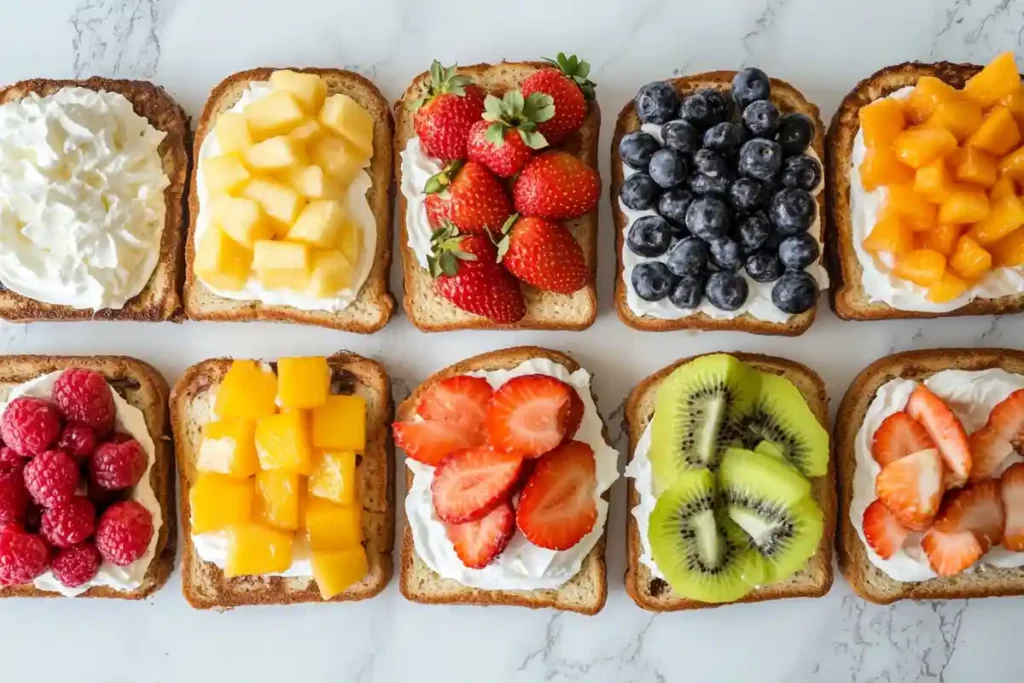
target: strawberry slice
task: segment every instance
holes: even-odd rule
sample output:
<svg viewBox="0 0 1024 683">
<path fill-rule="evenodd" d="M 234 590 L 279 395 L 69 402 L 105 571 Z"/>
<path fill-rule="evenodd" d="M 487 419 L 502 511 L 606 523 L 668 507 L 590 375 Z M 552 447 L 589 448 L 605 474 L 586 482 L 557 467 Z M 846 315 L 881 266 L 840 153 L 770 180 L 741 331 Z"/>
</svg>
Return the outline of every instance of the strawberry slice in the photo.
<svg viewBox="0 0 1024 683">
<path fill-rule="evenodd" d="M 494 391 L 485 378 L 460 375 L 433 383 L 423 394 L 417 407 L 417 414 L 425 420 L 435 420 L 456 426 L 466 431 L 481 432 L 486 412 L 487 405 Z"/>
<path fill-rule="evenodd" d="M 884 505 L 881 500 L 875 499 L 865 511 L 863 518 L 863 528 L 866 540 L 870 547 L 883 559 L 890 559 L 901 546 L 911 531 L 901 525 L 894 515 Z"/>
<path fill-rule="evenodd" d="M 912 453 L 935 447 L 934 443 L 923 425 L 909 416 L 905 411 L 899 411 L 887 417 L 878 428 L 872 437 L 871 452 L 873 457 L 883 468 L 890 463 Z"/>
<path fill-rule="evenodd" d="M 579 430 L 585 410 L 584 402 L 575 388 L 571 387 L 569 408 L 566 420 L 566 430 L 563 442 L 571 441 Z"/>
<path fill-rule="evenodd" d="M 479 520 L 458 524 L 445 524 L 446 536 L 452 543 L 456 554 L 467 568 L 482 569 L 491 563 L 507 546 L 515 531 L 515 513 L 511 504 L 505 500 Z"/>
<path fill-rule="evenodd" d="M 979 482 L 992 478 L 1009 455 L 1015 452 L 1012 444 L 1007 440 L 993 427 L 985 426 L 969 436 L 969 443 L 972 459 L 970 478 L 971 482 Z"/>
<path fill-rule="evenodd" d="M 947 484 L 949 488 L 959 487 L 966 483 L 970 474 L 972 463 L 971 453 L 966 433 L 960 421 L 942 400 L 921 383 L 911 394 L 905 409 L 909 416 L 922 423 L 938 449 L 948 471 Z"/>
<path fill-rule="evenodd" d="M 986 426 L 994 430 L 1001 436 L 1012 444 L 1016 450 L 1024 450 L 1024 388 L 1014 392 L 992 409 Z"/>
<path fill-rule="evenodd" d="M 494 449 L 518 454 L 527 458 L 535 458 L 551 450 L 560 444 L 566 435 L 573 388 L 563 381 L 547 375 L 536 374 L 520 376 L 510 379 L 495 392 L 487 409 L 486 424 L 488 441 Z"/>
<path fill-rule="evenodd" d="M 927 556 L 931 567 L 939 576 L 951 576 L 959 573 L 969 567 L 981 557 L 984 553 L 977 537 L 969 531 L 944 532 L 932 527 L 921 539 L 921 545 Z"/>
<path fill-rule="evenodd" d="M 598 515 L 595 499 L 596 479 L 596 467 L 593 450 L 582 442 L 571 441 L 558 447 L 539 460 L 520 497 L 517 514 L 517 526 L 531 543 L 540 547 L 555 550 L 570 549 L 593 529 Z"/>
<path fill-rule="evenodd" d="M 1005 523 L 1002 544 L 1006 549 L 1014 551 L 1024 551 L 1024 463 L 1017 463 L 1008 468 L 1001 476 L 1001 496 L 1005 517 Z"/>
<path fill-rule="evenodd" d="M 444 422 L 422 420 L 424 421 L 397 422 L 392 425 L 395 444 L 411 458 L 429 466 L 437 466 L 441 461 L 452 453 L 481 445 L 484 440 L 484 434 L 480 431 L 468 431 Z"/>
<path fill-rule="evenodd" d="M 1004 515 L 999 480 L 987 480 L 969 486 L 951 493 L 944 502 L 943 508 L 932 527 L 942 532 L 970 531 L 977 537 L 983 553 L 993 546 L 1001 542 L 1004 529 Z"/>
<path fill-rule="evenodd" d="M 877 495 L 902 525 L 912 530 L 923 531 L 929 527 L 938 510 L 943 491 L 943 465 L 938 449 L 927 449 L 909 455 L 890 463 L 881 470 L 875 481 Z"/>
<path fill-rule="evenodd" d="M 437 466 L 431 486 L 433 502 L 436 514 L 442 521 L 454 524 L 460 524 L 480 519 L 509 497 L 513 486 L 517 480 L 522 461 L 518 455 L 498 452 L 485 445 L 451 454 Z"/>
</svg>

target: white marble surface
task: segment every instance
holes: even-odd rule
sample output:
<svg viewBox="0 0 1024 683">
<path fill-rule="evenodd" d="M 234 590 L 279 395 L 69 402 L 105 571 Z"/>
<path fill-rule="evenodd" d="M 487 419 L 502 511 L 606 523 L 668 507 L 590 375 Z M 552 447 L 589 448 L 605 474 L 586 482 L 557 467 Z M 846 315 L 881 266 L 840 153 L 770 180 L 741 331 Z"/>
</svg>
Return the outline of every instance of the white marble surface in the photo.
<svg viewBox="0 0 1024 683">
<path fill-rule="evenodd" d="M 596 618 L 508 608 L 422 607 L 405 602 L 393 581 L 381 597 L 361 604 L 235 610 L 226 614 L 191 611 L 181 596 L 179 577 L 145 604 L 62 600 L 9 600 L 0 605 L 0 680 L 157 681 L 412 681 L 563 682 L 762 681 L 766 683 L 1021 681 L 1020 634 L 1024 628 L 1024 601 L 1014 598 L 875 607 L 855 598 L 840 576 L 827 597 L 654 616 L 637 609 L 623 592 L 624 485 L 614 487 L 608 555 L 610 594 L 606 609 Z M 1023 59 L 1024 0 L 523 0 L 501 9 L 492 2 L 378 0 L 6 0 L 0 4 L 0 84 L 31 77 L 113 76 L 152 79 L 166 88 L 196 118 L 211 87 L 230 72 L 259 65 L 347 66 L 372 77 L 391 100 L 435 57 L 446 63 L 534 57 L 570 49 L 590 59 L 606 124 L 602 132 L 602 170 L 607 178 L 607 146 L 616 112 L 641 83 L 675 74 L 754 63 L 800 87 L 829 117 L 843 94 L 877 67 L 910 59 L 986 60 L 999 50 L 1012 49 Z M 366 337 L 290 325 L 85 323 L 0 326 L 0 352 L 131 354 L 152 362 L 173 382 L 189 364 L 214 355 L 263 356 L 320 353 L 346 348 L 383 360 L 391 370 L 398 398 L 433 370 L 475 353 L 528 342 L 570 351 L 595 374 L 599 400 L 620 447 L 623 397 L 638 380 L 683 355 L 711 349 L 738 349 L 780 354 L 805 362 L 826 377 L 834 409 L 851 378 L 867 363 L 894 350 L 942 346 L 1021 345 L 1024 317 L 957 319 L 932 322 L 841 323 L 824 306 L 812 330 L 797 340 L 724 333 L 644 334 L 627 330 L 612 311 L 613 248 L 605 200 L 599 276 L 600 320 L 586 333 L 459 333 L 425 336 L 400 315 L 380 333 Z"/>
</svg>

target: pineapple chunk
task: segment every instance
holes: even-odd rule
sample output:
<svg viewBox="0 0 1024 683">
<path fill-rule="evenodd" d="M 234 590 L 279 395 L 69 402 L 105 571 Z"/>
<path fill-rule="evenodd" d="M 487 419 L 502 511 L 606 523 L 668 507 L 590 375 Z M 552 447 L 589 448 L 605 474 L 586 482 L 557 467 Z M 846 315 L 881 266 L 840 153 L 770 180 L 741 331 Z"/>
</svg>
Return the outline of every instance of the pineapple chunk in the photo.
<svg viewBox="0 0 1024 683">
<path fill-rule="evenodd" d="M 342 232 L 338 242 L 337 247 L 346 257 L 352 264 L 358 263 L 363 246 L 362 237 L 362 226 L 350 221 L 346 225 Z"/>
<path fill-rule="evenodd" d="M 251 250 L 256 242 L 271 238 L 275 233 L 275 229 L 261 205 L 253 198 L 244 198 L 221 196 L 214 199 L 211 214 L 214 224 L 220 225 L 224 232 L 235 241 Z"/>
<path fill-rule="evenodd" d="M 302 106 L 306 112 L 313 114 L 320 109 L 326 96 L 327 86 L 326 82 L 317 74 L 296 72 L 289 70 L 279 70 L 272 73 L 269 80 L 271 86 L 274 90 L 290 93 Z"/>
<path fill-rule="evenodd" d="M 253 480 L 249 478 L 241 480 L 219 474 L 203 472 L 199 475 L 189 492 L 189 503 L 191 514 L 191 530 L 194 535 L 222 530 L 232 525 L 248 522 L 251 518 L 251 513 L 254 494 Z"/>
<path fill-rule="evenodd" d="M 326 133 L 323 128 L 316 119 L 307 119 L 303 124 L 290 131 L 289 136 L 306 147 L 315 140 L 319 138 Z"/>
<path fill-rule="evenodd" d="M 250 419 L 227 418 L 206 423 L 202 429 L 202 438 L 197 463 L 198 470 L 219 473 L 237 478 L 245 478 L 253 475 L 260 469 L 255 448 L 255 421 Z"/>
<path fill-rule="evenodd" d="M 365 451 L 366 443 L 366 403 L 364 397 L 353 395 L 330 395 L 323 405 L 313 410 L 312 417 L 312 438 L 314 447 L 334 451 L 350 451 L 361 453 Z"/>
<path fill-rule="evenodd" d="M 247 149 L 244 153 L 245 163 L 252 169 L 262 171 L 275 171 L 305 164 L 307 160 L 305 146 L 301 141 L 289 135 L 283 135 L 269 138 Z"/>
<path fill-rule="evenodd" d="M 285 572 L 292 564 L 292 555 L 293 533 L 277 530 L 255 523 L 246 523 L 232 526 L 227 530 L 228 550 L 224 572 L 225 578 Z"/>
<path fill-rule="evenodd" d="M 282 469 L 259 471 L 255 477 L 255 496 L 254 509 L 257 519 L 270 526 L 285 530 L 296 531 L 299 527 L 299 511 L 300 489 L 299 475 Z"/>
<path fill-rule="evenodd" d="M 246 118 L 241 112 L 226 112 L 218 116 L 213 133 L 223 153 L 240 152 L 252 145 L 254 141 Z"/>
<path fill-rule="evenodd" d="M 322 199 L 327 200 L 342 200 L 345 195 L 344 188 L 337 182 L 326 174 L 320 166 L 310 165 L 286 169 L 281 175 L 282 180 L 301 195 L 310 200 Z"/>
<path fill-rule="evenodd" d="M 310 158 L 343 187 L 347 187 L 359 171 L 365 164 L 368 158 L 340 139 L 330 136 L 325 136 L 310 145 Z"/>
<path fill-rule="evenodd" d="M 286 134 L 304 122 L 307 116 L 298 100 L 290 92 L 276 91 L 250 104 L 245 108 L 244 113 L 253 137 L 253 142 L 258 142 L 274 136 Z"/>
<path fill-rule="evenodd" d="M 261 206 L 266 215 L 278 223 L 269 225 L 277 237 L 283 237 L 297 217 L 305 200 L 295 190 L 280 182 L 269 179 L 256 179 L 247 184 L 242 191 L 242 196 L 255 201 Z M 269 239 L 269 235 L 260 239 Z"/>
<path fill-rule="evenodd" d="M 327 99 L 320 112 L 319 119 L 322 124 L 354 146 L 365 158 L 370 159 L 373 153 L 373 135 L 374 123 L 372 115 L 349 96 L 342 94 L 335 94 Z"/>
<path fill-rule="evenodd" d="M 221 419 L 232 418 L 257 419 L 261 417 L 272 415 L 276 412 L 277 378 L 273 371 L 252 360 L 234 360 L 216 392 L 215 413 Z"/>
<path fill-rule="evenodd" d="M 357 546 L 363 541 L 361 522 L 361 508 L 357 506 L 341 506 L 327 500 L 311 496 L 307 501 L 305 509 L 305 534 L 312 551 L 336 551 Z"/>
<path fill-rule="evenodd" d="M 288 408 L 313 409 L 325 404 L 329 395 L 331 371 L 325 357 L 292 357 L 278 359 L 278 397 L 282 406 Z"/>
<path fill-rule="evenodd" d="M 321 452 L 314 462 L 314 468 L 308 480 L 308 491 L 310 495 L 329 500 L 344 506 L 353 505 L 356 501 L 356 461 L 357 455 L 353 452 L 343 452 L 337 453 Z"/>
<path fill-rule="evenodd" d="M 301 412 L 289 412 L 266 416 L 257 420 L 255 435 L 255 443 L 261 470 L 279 469 L 296 474 L 308 475 L 311 470 L 312 452 L 307 424 Z"/>
<path fill-rule="evenodd" d="M 340 250 L 315 250 L 313 254 L 312 269 L 308 289 L 308 293 L 312 296 L 320 298 L 330 297 L 351 285 L 354 273 L 354 265 Z"/>
<path fill-rule="evenodd" d="M 319 200 L 308 203 L 292 226 L 287 235 L 287 239 L 307 243 L 317 247 L 326 248 L 334 247 L 338 242 L 348 218 L 343 202 L 332 200 Z"/>
<path fill-rule="evenodd" d="M 250 275 L 253 255 L 251 251 L 229 237 L 221 227 L 212 224 L 200 242 L 192 266 L 200 280 L 212 287 L 226 291 L 237 291 L 243 288 Z"/>
<path fill-rule="evenodd" d="M 312 263 L 311 250 L 308 245 L 292 242 L 267 240 L 257 242 L 254 250 L 253 269 L 258 280 L 269 289 L 292 289 L 298 291 L 305 290 L 309 285 Z"/>
<path fill-rule="evenodd" d="M 224 154 L 219 156 L 210 158 L 203 161 L 203 175 L 205 188 L 211 194 L 232 194 L 236 192 L 251 178 L 251 174 L 237 154 Z"/>
<path fill-rule="evenodd" d="M 351 586 L 363 579 L 369 571 L 369 567 L 365 549 L 361 546 L 335 552 L 314 552 L 311 556 L 311 565 L 314 578 L 323 599 L 328 600 L 342 593 Z"/>
</svg>

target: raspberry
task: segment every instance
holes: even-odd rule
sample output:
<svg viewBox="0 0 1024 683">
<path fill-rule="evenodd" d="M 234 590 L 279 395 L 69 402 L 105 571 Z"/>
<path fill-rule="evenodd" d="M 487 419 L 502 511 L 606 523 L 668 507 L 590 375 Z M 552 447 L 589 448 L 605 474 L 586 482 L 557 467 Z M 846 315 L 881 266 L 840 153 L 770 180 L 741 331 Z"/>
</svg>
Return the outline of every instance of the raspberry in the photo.
<svg viewBox="0 0 1024 683">
<path fill-rule="evenodd" d="M 75 492 L 79 478 L 78 466 L 72 458 L 62 451 L 53 450 L 39 454 L 26 465 L 24 472 L 25 485 L 33 499 L 42 506 L 48 508 L 69 501 Z"/>
<path fill-rule="evenodd" d="M 133 439 L 120 443 L 106 442 L 98 446 L 88 461 L 90 481 L 100 488 L 109 491 L 125 489 L 134 486 L 141 478 L 145 472 L 147 464 L 147 457 L 138 441 Z"/>
<path fill-rule="evenodd" d="M 26 459 L 16 453 L 12 448 L 4 446 L 0 446 L 0 471 L 20 470 L 26 463 Z"/>
<path fill-rule="evenodd" d="M 16 470 L 14 471 L 0 471 L 0 525 L 11 523 L 20 523 L 24 520 L 30 498 L 24 484 L 22 473 Z"/>
<path fill-rule="evenodd" d="M 65 586 L 71 588 L 78 587 L 88 582 L 97 574 L 101 561 L 100 553 L 92 543 L 82 543 L 60 551 L 52 561 L 52 570 L 57 579 Z"/>
<path fill-rule="evenodd" d="M 44 509 L 36 503 L 30 499 L 25 514 L 24 528 L 30 532 L 35 533 L 39 533 L 41 526 L 41 519 Z"/>
<path fill-rule="evenodd" d="M 96 522 L 96 511 L 92 502 L 83 496 L 74 496 L 69 502 L 58 505 L 43 512 L 41 519 L 41 534 L 51 545 L 57 548 L 68 548 L 85 540 L 91 536 L 95 530 Z"/>
<path fill-rule="evenodd" d="M 11 401 L 0 420 L 0 434 L 5 444 L 24 457 L 33 456 L 44 451 L 58 438 L 61 428 L 60 414 L 54 406 L 40 399 L 22 396 Z"/>
<path fill-rule="evenodd" d="M 104 377 L 98 372 L 81 369 L 68 369 L 61 373 L 53 385 L 52 391 L 53 401 L 68 420 L 86 425 L 100 435 L 109 433 L 114 426 L 115 408 L 113 394 Z"/>
<path fill-rule="evenodd" d="M 28 583 L 40 575 L 46 570 L 49 558 L 49 549 L 41 537 L 26 532 L 16 526 L 6 526 L 0 533 L 0 585 L 14 585 Z"/>
<path fill-rule="evenodd" d="M 114 432 L 109 438 L 108 440 L 114 443 L 123 443 L 127 441 L 134 439 L 130 434 L 123 432 Z"/>
<path fill-rule="evenodd" d="M 145 554 L 153 534 L 153 525 L 150 513 L 137 501 L 130 500 L 113 504 L 100 517 L 95 536 L 96 545 L 102 557 L 116 566 L 126 566 L 137 560 Z"/>
<path fill-rule="evenodd" d="M 57 442 L 57 448 L 80 460 L 84 459 L 94 451 L 97 444 L 97 439 L 93 431 L 88 427 L 82 424 L 69 422 L 64 428 Z"/>
</svg>

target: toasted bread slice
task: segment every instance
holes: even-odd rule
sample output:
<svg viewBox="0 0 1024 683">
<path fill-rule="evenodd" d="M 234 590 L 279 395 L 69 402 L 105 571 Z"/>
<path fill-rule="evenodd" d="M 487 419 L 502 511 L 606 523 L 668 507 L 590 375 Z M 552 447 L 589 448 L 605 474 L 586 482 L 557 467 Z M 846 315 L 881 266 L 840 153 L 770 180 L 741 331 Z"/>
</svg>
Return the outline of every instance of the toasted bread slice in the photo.
<svg viewBox="0 0 1024 683">
<path fill-rule="evenodd" d="M 746 313 L 731 319 L 713 319 L 702 312 L 676 319 L 662 319 L 647 315 L 639 315 L 632 311 L 627 302 L 627 291 L 622 254 L 625 247 L 625 233 L 628 221 L 619 204 L 619 196 L 625 177 L 622 160 L 618 150 L 621 139 L 626 134 L 640 129 L 641 122 L 636 112 L 634 100 L 630 100 L 619 113 L 610 151 L 612 181 L 608 191 L 615 228 L 616 269 L 615 284 L 615 306 L 620 319 L 632 328 L 647 331 L 667 331 L 685 329 L 712 330 L 735 330 L 767 335 L 795 336 L 804 333 L 814 321 L 817 305 L 802 314 L 794 315 L 784 323 L 765 321 Z M 771 100 L 782 113 L 802 113 L 814 121 L 815 131 L 812 147 L 824 165 L 825 127 L 821 120 L 819 109 L 805 98 L 797 89 L 783 80 L 771 78 Z M 703 89 L 729 90 L 736 72 L 727 70 L 702 73 L 667 80 L 681 96 Z M 825 208 L 824 192 L 820 192 L 817 197 L 822 242 L 827 242 L 828 218 Z"/>
<path fill-rule="evenodd" d="M 835 468 L 834 457 L 830 457 L 827 475 L 812 480 L 814 498 L 824 513 L 825 518 L 824 529 L 818 549 L 805 568 L 785 581 L 758 588 L 736 602 L 746 603 L 797 597 L 821 597 L 827 593 L 833 583 L 832 546 L 836 520 Z M 642 547 L 638 526 L 632 510 L 640 501 L 634 479 L 628 478 L 627 554 L 626 591 L 637 605 L 644 609 L 659 612 L 705 608 L 723 606 L 686 599 L 675 594 L 664 580 L 654 577 L 650 569 L 640 562 Z M 823 380 L 806 366 L 786 359 L 754 353 L 732 353 L 735 357 L 759 370 L 784 376 L 798 388 L 823 427 L 828 427 L 828 398 Z M 630 394 L 627 400 L 625 416 L 629 439 L 628 461 L 632 460 L 637 445 L 654 414 L 656 395 L 661 382 L 678 367 L 697 358 L 692 356 L 681 360 L 646 378 Z"/>
<path fill-rule="evenodd" d="M 0 357 L 0 403 L 5 402 L 11 392 L 17 385 L 49 373 L 71 368 L 83 368 L 101 373 L 116 392 L 128 403 L 141 411 L 155 447 L 155 461 L 150 472 L 150 484 L 160 506 L 162 521 L 153 558 L 140 587 L 132 591 L 120 591 L 110 587 L 93 587 L 77 597 L 140 600 L 149 596 L 164 585 L 170 576 L 175 557 L 176 522 L 173 489 L 173 445 L 167 414 L 169 388 L 164 378 L 151 366 L 134 358 L 119 356 L 54 356 L 13 355 Z M 59 593 L 39 590 L 27 585 L 0 587 L 0 597 L 61 597 Z"/>
<path fill-rule="evenodd" d="M 825 176 L 827 201 L 831 233 L 826 245 L 831 282 L 830 296 L 832 307 L 838 317 L 849 320 L 869 320 L 937 317 L 1015 313 L 1024 310 L 1024 293 L 989 299 L 977 299 L 958 309 L 947 313 L 899 310 L 879 301 L 871 301 L 862 285 L 863 272 L 853 245 L 853 228 L 849 195 L 853 145 L 859 129 L 859 109 L 902 88 L 915 85 L 920 76 L 934 76 L 957 88 L 962 88 L 966 81 L 983 68 L 977 65 L 942 62 L 930 64 L 909 62 L 884 68 L 861 81 L 843 100 L 833 117 L 828 134 Z"/>
<path fill-rule="evenodd" d="M 101 320 L 160 321 L 178 319 L 181 314 L 180 292 L 183 274 L 184 195 L 189 169 L 188 147 L 190 139 L 189 117 L 164 89 L 146 81 L 120 80 L 93 77 L 85 80 L 63 80 L 35 79 L 18 82 L 0 90 L 0 104 L 17 101 L 32 93 L 42 96 L 52 95 L 63 88 L 78 87 L 121 94 L 131 102 L 136 113 L 166 135 L 159 148 L 163 169 L 170 182 L 164 193 L 166 209 L 158 262 L 149 280 L 141 292 L 129 300 L 122 309 L 79 309 L 69 306 L 44 303 L 18 294 L 0 284 L 0 318 L 12 322 Z"/>
<path fill-rule="evenodd" d="M 195 608 L 228 608 L 246 605 L 288 604 L 304 602 L 324 602 L 312 578 L 249 577 L 225 578 L 223 571 L 213 564 L 200 559 L 191 540 L 191 516 L 188 491 L 198 475 L 197 464 L 202 428 L 213 416 L 214 391 L 230 367 L 231 359 L 210 359 L 189 367 L 171 392 L 170 413 L 177 447 L 179 504 L 181 515 L 183 556 L 182 567 L 182 591 L 187 601 Z M 373 597 L 382 591 L 393 574 L 392 554 L 394 533 L 394 479 L 393 448 L 389 432 L 394 410 L 389 377 L 380 363 L 351 353 L 339 352 L 328 358 L 332 371 L 332 392 L 357 394 L 366 400 L 366 450 L 357 460 L 358 491 L 362 506 L 362 527 L 369 570 L 365 578 L 331 600 L 335 602 L 360 600 Z"/>
<path fill-rule="evenodd" d="M 410 247 L 406 217 L 409 203 L 399 191 L 399 238 L 402 257 L 405 310 L 412 323 L 421 330 L 430 332 L 464 329 L 540 329 L 583 330 L 593 324 L 597 314 L 596 266 L 597 258 L 598 209 L 565 224 L 582 247 L 590 275 L 588 285 L 570 296 L 543 291 L 523 283 L 522 290 L 526 305 L 526 316 L 518 322 L 510 325 L 501 325 L 461 309 L 437 293 L 433 280 L 428 271 L 419 265 L 415 253 Z M 540 62 L 502 62 L 498 64 L 479 64 L 457 68 L 458 73 L 470 77 L 481 88 L 495 95 L 519 86 L 533 72 L 550 65 Z M 409 140 L 415 137 L 414 114 L 408 106 L 421 96 L 421 91 L 429 77 L 429 72 L 423 72 L 415 78 L 395 105 L 396 129 L 394 144 L 395 177 L 400 188 L 402 181 L 401 155 Z M 587 116 L 580 130 L 556 147 L 576 155 L 596 171 L 600 112 L 596 101 L 591 101 Z"/>
<path fill-rule="evenodd" d="M 389 274 L 392 255 L 391 242 L 391 218 L 393 194 L 391 148 L 393 121 L 387 101 L 371 81 L 354 72 L 338 69 L 281 67 L 297 71 L 317 74 L 328 83 L 328 95 L 342 93 L 351 97 L 371 114 L 374 120 L 373 154 L 368 171 L 373 182 L 366 196 L 376 220 L 377 234 L 374 260 L 371 270 L 356 299 L 346 308 L 337 312 L 303 310 L 289 306 L 223 298 L 212 293 L 196 276 L 194 271 L 196 222 L 199 214 L 199 199 L 195 174 L 191 180 L 188 198 L 190 220 L 185 248 L 184 304 L 187 317 L 198 320 L 245 321 L 257 320 L 302 323 L 359 333 L 372 333 L 382 328 L 392 316 L 395 303 L 389 287 Z M 234 106 L 252 82 L 268 80 L 276 68 L 265 67 L 239 72 L 227 77 L 213 89 L 197 125 L 192 158 L 199 169 L 201 144 L 215 126 L 217 117 Z"/>
<path fill-rule="evenodd" d="M 920 582 L 902 582 L 894 580 L 873 565 L 867 555 L 867 551 L 848 516 L 853 494 L 853 481 L 856 468 L 855 439 L 878 389 L 892 379 L 901 378 L 922 381 L 943 370 L 951 369 L 971 371 L 999 368 L 1011 373 L 1024 374 L 1024 352 L 1011 349 L 983 349 L 945 348 L 940 349 L 904 352 L 879 359 L 857 375 L 843 398 L 836 418 L 834 434 L 834 452 L 838 463 L 840 528 L 836 538 L 839 568 L 858 595 L 873 603 L 887 604 L 900 600 L 960 599 L 997 596 L 1024 595 L 1024 568 L 1010 569 L 987 568 L 983 571 L 964 573 L 949 577 L 940 577 Z"/>
<path fill-rule="evenodd" d="M 460 604 L 517 606 L 533 608 L 549 607 L 593 616 L 602 609 L 606 601 L 608 589 L 605 556 L 606 537 L 604 533 L 583 561 L 580 571 L 566 583 L 556 590 L 486 590 L 469 587 L 452 580 L 443 578 L 430 569 L 416 554 L 411 532 L 407 523 L 403 535 L 401 556 L 400 587 L 402 593 L 408 600 L 428 604 Z M 579 369 L 580 365 L 568 355 L 538 347 L 523 346 L 490 352 L 466 359 L 430 376 L 399 406 L 396 416 L 397 421 L 411 420 L 422 395 L 435 382 L 475 370 L 492 370 L 513 368 L 525 361 L 535 358 L 544 358 L 563 366 L 571 373 Z M 406 470 L 406 490 L 411 486 L 413 478 L 411 471 Z M 604 439 L 608 440 L 606 426 L 603 431 Z"/>
</svg>

